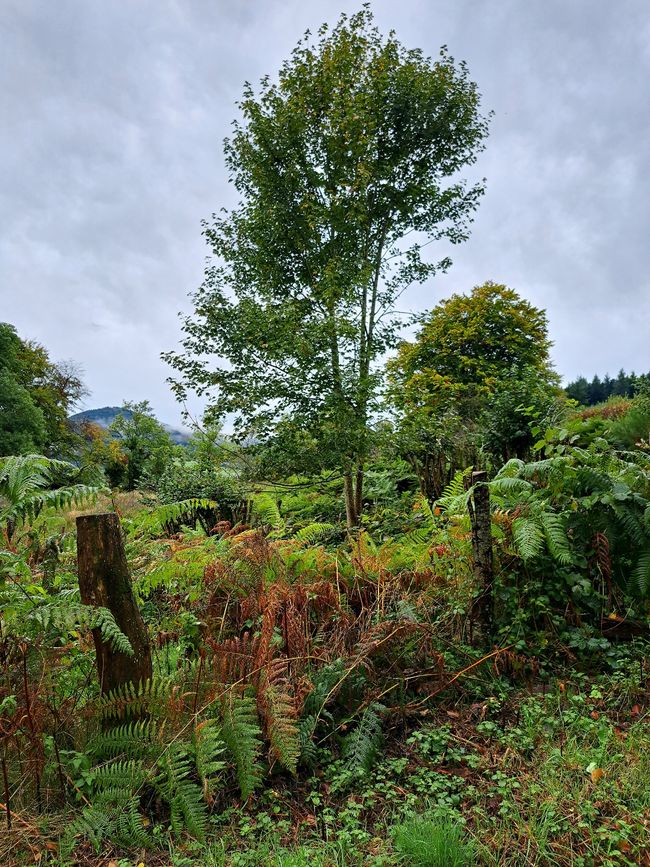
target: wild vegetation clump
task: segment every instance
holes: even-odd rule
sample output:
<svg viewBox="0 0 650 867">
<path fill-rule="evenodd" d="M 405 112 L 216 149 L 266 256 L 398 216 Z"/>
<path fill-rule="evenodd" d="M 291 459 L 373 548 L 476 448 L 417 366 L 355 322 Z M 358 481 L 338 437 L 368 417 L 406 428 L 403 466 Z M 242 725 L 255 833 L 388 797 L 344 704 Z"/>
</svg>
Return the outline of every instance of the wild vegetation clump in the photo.
<svg viewBox="0 0 650 867">
<path fill-rule="evenodd" d="M 402 524 L 400 532 L 379 542 L 365 529 L 337 543 L 329 524 L 315 521 L 295 531 L 277 507 L 278 491 L 255 495 L 248 508 L 254 527 L 221 519 L 206 531 L 168 522 L 190 520 L 201 500 L 136 509 L 122 515 L 134 590 L 153 642 L 153 678 L 104 695 L 96 679 L 91 628 L 118 652 L 129 653 L 128 642 L 110 612 L 80 604 L 73 541 L 58 508 L 98 492 L 83 486 L 54 487 L 41 502 L 38 492 L 55 477 L 46 474 L 17 490 L 17 472 L 37 459 L 5 460 L 3 478 L 18 499 L 2 513 L 15 523 L 2 560 L 3 653 L 2 724 L 7 849 L 24 863 L 31 848 L 64 864 L 143 851 L 144 862 L 254 864 L 258 858 L 329 864 L 440 864 L 444 852 L 457 863 L 632 863 L 643 855 L 647 808 L 647 585 L 644 578 L 647 462 L 578 450 L 532 463 L 511 462 L 490 482 L 495 553 L 494 642 L 486 643 L 475 601 L 480 590 L 472 566 L 471 522 L 464 510 L 472 495 L 458 478 L 433 510 L 419 493 L 386 498 L 376 511 L 395 510 Z M 172 846 L 171 861 L 155 853 Z M 48 544 L 33 545 L 49 529 Z"/>
</svg>

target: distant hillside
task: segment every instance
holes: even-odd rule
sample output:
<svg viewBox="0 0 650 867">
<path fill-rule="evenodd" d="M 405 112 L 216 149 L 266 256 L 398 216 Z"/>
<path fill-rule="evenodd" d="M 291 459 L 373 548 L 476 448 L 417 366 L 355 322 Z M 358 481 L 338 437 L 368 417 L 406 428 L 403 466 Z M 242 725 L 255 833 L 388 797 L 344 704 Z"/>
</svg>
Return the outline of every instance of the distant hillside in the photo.
<svg viewBox="0 0 650 867">
<path fill-rule="evenodd" d="M 108 428 L 118 415 L 122 415 L 129 418 L 132 414 L 132 411 L 118 407 L 102 407 L 83 411 L 70 416 L 69 420 L 73 422 L 80 422 L 87 421 L 92 422 L 104 428 Z M 189 433 L 174 427 L 165 423 L 161 423 L 175 444 L 186 445 L 189 439 Z"/>
</svg>

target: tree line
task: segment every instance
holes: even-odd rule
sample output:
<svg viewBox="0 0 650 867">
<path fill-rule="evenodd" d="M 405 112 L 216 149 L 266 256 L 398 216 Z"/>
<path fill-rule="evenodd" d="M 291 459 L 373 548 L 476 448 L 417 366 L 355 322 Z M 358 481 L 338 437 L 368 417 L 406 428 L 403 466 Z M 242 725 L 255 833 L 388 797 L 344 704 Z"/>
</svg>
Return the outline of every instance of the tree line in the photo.
<svg viewBox="0 0 650 867">
<path fill-rule="evenodd" d="M 643 385 L 650 386 L 650 372 L 636 375 L 633 370 L 629 375 L 622 368 L 616 377 L 612 379 L 607 373 L 602 379 L 596 374 L 590 382 L 582 375 L 567 385 L 565 389 L 567 396 L 584 406 L 592 406 L 603 402 L 614 396 L 619 397 L 632 398 L 637 394 Z"/>
</svg>

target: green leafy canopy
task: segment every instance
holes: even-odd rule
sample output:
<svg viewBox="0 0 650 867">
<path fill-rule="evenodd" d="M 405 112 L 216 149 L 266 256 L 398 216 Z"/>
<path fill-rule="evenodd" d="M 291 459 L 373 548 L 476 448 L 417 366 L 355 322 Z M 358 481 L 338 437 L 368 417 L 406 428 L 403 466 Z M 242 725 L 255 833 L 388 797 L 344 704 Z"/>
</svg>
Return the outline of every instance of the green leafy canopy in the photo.
<svg viewBox="0 0 650 867">
<path fill-rule="evenodd" d="M 185 319 L 183 352 L 162 355 L 177 371 L 173 386 L 181 400 L 189 389 L 216 395 L 211 409 L 217 417 L 231 412 L 240 435 L 269 433 L 284 417 L 297 418 L 319 438 L 323 458 L 343 468 L 362 464 L 368 448 L 369 425 L 381 375 L 376 361 L 396 342 L 398 323 L 394 307 L 399 293 L 449 265 L 448 259 L 436 262 L 422 254 L 424 245 L 443 238 L 455 243 L 467 238 L 469 222 L 483 192 L 483 184 L 465 184 L 457 173 L 475 161 L 487 133 L 487 121 L 479 111 L 480 97 L 463 64 L 456 64 L 443 47 L 435 62 L 418 50 L 405 50 L 392 33 L 383 38 L 374 26 L 371 12 L 366 8 L 351 17 L 342 16 L 333 31 L 322 26 L 315 41 L 308 32 L 273 81 L 263 77 L 257 92 L 246 84 L 232 138 L 225 143 L 230 177 L 242 199 L 237 207 L 205 224 L 204 233 L 215 257 L 194 297 L 195 314 Z"/>
</svg>

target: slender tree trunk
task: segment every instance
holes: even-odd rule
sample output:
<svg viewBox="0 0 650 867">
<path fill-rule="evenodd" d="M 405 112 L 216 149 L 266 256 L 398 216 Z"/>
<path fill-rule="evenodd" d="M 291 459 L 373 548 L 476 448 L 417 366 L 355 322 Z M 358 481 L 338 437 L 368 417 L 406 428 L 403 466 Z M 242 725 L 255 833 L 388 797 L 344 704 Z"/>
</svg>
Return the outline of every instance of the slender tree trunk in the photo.
<svg viewBox="0 0 650 867">
<path fill-rule="evenodd" d="M 359 465 L 354 472 L 349 468 L 344 474 L 344 494 L 346 509 L 346 520 L 348 529 L 352 529 L 359 526 L 363 507 L 363 492 L 364 470 L 363 466 Z"/>
<path fill-rule="evenodd" d="M 364 280 L 360 302 L 360 321 L 358 350 L 359 372 L 357 396 L 356 400 L 357 422 L 361 435 L 356 451 L 356 468 L 348 483 L 351 497 L 350 508 L 346 508 L 349 528 L 359 526 L 363 509 L 364 464 L 368 448 L 368 406 L 370 395 L 370 369 L 374 354 L 374 334 L 376 325 L 377 305 L 382 256 L 386 235 L 386 229 L 382 228 L 378 239 L 371 272 L 371 284 Z"/>
<path fill-rule="evenodd" d="M 357 525 L 359 524 L 363 510 L 363 494 L 364 472 L 364 468 L 361 463 L 357 468 L 356 475 L 356 486 L 354 494 L 355 503 L 356 521 Z"/>
<path fill-rule="evenodd" d="M 356 508 L 356 502 L 353 475 L 351 471 L 347 470 L 344 475 L 344 493 L 346 512 L 346 521 L 348 530 L 352 529 L 358 525 L 358 514 Z"/>
<path fill-rule="evenodd" d="M 492 593 L 493 575 L 493 559 L 489 489 L 486 482 L 488 476 L 484 470 L 472 473 L 471 482 L 474 487 L 473 502 L 469 503 L 472 534 L 472 542 L 474 562 L 474 571 L 480 590 L 475 605 L 478 616 L 486 642 L 490 642 L 493 629 L 493 597 Z"/>
<path fill-rule="evenodd" d="M 82 603 L 89 605 L 106 608 L 111 611 L 119 628 L 129 640 L 133 649 L 133 656 L 116 651 L 111 644 L 103 640 L 99 629 L 93 630 L 96 653 L 96 661 L 101 691 L 105 694 L 128 683 L 138 684 L 152 678 L 151 652 L 147 630 L 133 595 L 119 518 L 115 513 L 77 516 L 77 545 L 78 577 Z"/>
</svg>

